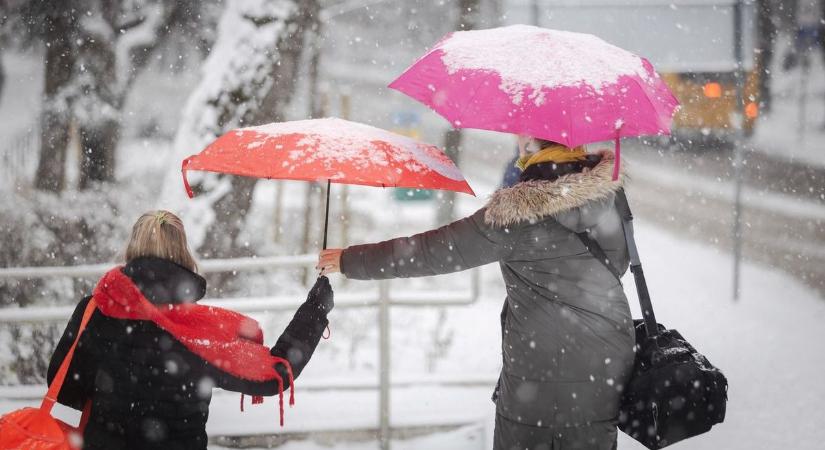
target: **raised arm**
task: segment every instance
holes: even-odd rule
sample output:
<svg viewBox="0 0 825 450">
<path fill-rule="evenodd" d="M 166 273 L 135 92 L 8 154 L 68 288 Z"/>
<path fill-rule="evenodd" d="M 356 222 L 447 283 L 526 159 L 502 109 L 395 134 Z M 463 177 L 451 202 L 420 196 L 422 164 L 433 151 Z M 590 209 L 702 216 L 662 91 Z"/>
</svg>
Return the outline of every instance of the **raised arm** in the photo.
<svg viewBox="0 0 825 450">
<path fill-rule="evenodd" d="M 511 251 L 515 234 L 504 228 L 496 228 L 484 223 L 484 208 L 472 215 L 440 228 L 411 236 L 393 239 L 379 243 L 353 246 L 343 250 L 340 260 L 340 270 L 346 277 L 354 279 L 382 279 L 429 276 L 454 272 L 464 270 L 500 260 Z"/>
<path fill-rule="evenodd" d="M 328 323 L 327 314 L 333 309 L 333 292 L 326 277 L 319 277 L 309 294 L 306 301 L 299 307 L 292 319 L 270 352 L 273 356 L 277 356 L 288 360 L 292 368 L 294 378 L 298 377 L 309 361 L 317 346 Z M 272 396 L 278 394 L 278 385 L 276 381 L 259 382 L 237 378 L 215 368 L 211 366 L 209 376 L 213 378 L 217 387 L 250 395 Z M 279 364 L 275 366 L 283 381 L 285 390 L 289 388 L 289 378 L 284 366 Z"/>
</svg>

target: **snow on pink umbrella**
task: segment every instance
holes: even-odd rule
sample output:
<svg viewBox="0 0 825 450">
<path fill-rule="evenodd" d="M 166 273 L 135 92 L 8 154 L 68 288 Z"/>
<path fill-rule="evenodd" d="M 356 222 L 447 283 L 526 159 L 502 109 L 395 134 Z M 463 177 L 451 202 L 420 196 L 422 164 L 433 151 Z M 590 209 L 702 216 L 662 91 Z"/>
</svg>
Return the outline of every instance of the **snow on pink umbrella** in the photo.
<svg viewBox="0 0 825 450">
<path fill-rule="evenodd" d="M 584 144 L 614 139 L 617 146 L 613 178 L 618 179 L 621 137 L 669 134 L 678 101 L 647 60 L 606 42 L 594 35 L 547 29 L 523 24 L 484 30 L 455 32 L 447 35 L 388 86 L 406 94 L 432 108 L 458 128 L 473 128 L 534 136 L 573 147 Z"/>
<path fill-rule="evenodd" d="M 183 182 L 189 197 L 194 195 L 187 178 L 187 171 L 196 170 L 261 178 L 315 181 L 328 181 L 323 248 L 326 242 L 329 208 L 329 182 L 374 186 L 451 190 L 475 195 L 455 164 L 438 148 L 395 133 L 364 124 L 333 118 L 274 123 L 229 131 L 213 142 L 198 154 L 185 159 L 182 163 Z"/>
</svg>

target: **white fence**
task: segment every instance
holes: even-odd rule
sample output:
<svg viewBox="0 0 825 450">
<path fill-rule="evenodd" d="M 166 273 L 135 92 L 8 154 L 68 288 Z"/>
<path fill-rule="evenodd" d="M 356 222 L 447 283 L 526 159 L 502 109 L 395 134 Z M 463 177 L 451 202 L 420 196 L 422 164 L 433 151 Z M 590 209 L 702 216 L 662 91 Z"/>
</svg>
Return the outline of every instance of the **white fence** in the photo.
<svg viewBox="0 0 825 450">
<path fill-rule="evenodd" d="M 390 281 L 379 281 L 377 291 L 365 293 L 335 293 L 335 309 L 378 307 L 379 334 L 379 374 L 377 383 L 360 381 L 356 382 L 343 381 L 315 383 L 302 383 L 302 389 L 319 390 L 349 390 L 378 389 L 379 442 L 382 449 L 390 449 L 390 393 L 392 387 L 402 387 L 412 384 L 411 380 L 399 379 L 393 382 L 390 375 L 391 341 L 390 307 L 443 307 L 468 305 L 477 301 L 480 291 L 480 275 L 478 269 L 472 269 L 469 289 L 458 291 L 403 291 L 390 294 Z M 317 260 L 317 255 L 298 255 L 294 256 L 199 260 L 199 271 L 205 273 L 294 268 L 312 268 Z M 25 267 L 0 269 L 0 279 L 26 279 L 60 277 L 98 277 L 111 268 L 111 263 L 63 267 Z M 272 296 L 256 298 L 204 299 L 199 303 L 219 306 L 247 313 L 293 310 L 300 304 L 295 297 Z M 73 311 L 73 307 L 0 308 L 0 324 L 65 322 Z M 445 377 L 432 376 L 423 378 L 417 377 L 415 383 L 436 385 L 489 386 L 495 381 L 488 376 Z M 43 387 L 0 388 L 0 398 L 15 399 L 35 398 L 43 393 Z"/>
</svg>

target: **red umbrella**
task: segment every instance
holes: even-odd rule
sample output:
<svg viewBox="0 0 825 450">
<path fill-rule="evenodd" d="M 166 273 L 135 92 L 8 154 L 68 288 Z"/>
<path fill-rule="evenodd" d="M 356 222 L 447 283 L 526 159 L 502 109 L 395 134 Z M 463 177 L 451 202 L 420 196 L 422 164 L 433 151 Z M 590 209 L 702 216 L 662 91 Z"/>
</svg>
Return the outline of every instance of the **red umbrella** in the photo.
<svg viewBox="0 0 825 450">
<path fill-rule="evenodd" d="M 323 248 L 326 248 L 329 202 L 329 182 L 359 185 L 450 190 L 475 195 L 455 164 L 438 148 L 379 128 L 335 118 L 274 123 L 230 131 L 213 142 L 200 153 L 185 159 L 182 163 L 183 181 L 189 197 L 194 196 L 185 174 L 190 170 L 195 170 L 271 179 L 284 179 L 314 181 L 327 181 L 327 198 Z"/>
</svg>

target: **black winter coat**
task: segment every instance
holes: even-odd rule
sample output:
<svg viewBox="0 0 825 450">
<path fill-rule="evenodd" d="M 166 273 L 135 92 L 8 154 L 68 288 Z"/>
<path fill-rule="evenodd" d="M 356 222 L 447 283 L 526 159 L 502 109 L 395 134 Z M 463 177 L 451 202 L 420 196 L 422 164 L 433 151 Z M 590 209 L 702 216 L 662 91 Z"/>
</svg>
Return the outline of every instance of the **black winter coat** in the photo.
<svg viewBox="0 0 825 450">
<path fill-rule="evenodd" d="M 206 425 L 213 387 L 253 395 L 273 396 L 278 394 L 277 381 L 257 382 L 238 378 L 222 371 L 189 350 L 170 334 L 150 321 L 115 319 L 95 311 L 79 341 L 65 382 L 58 397 L 60 403 L 80 410 L 90 399 L 91 413 L 84 434 L 84 450 L 103 449 L 107 450 L 130 449 L 164 450 L 207 449 Z M 167 304 L 197 301 L 205 294 L 205 279 L 181 266 L 159 258 L 137 258 L 122 269 L 150 302 Z M 326 316 L 328 309 L 316 299 L 308 299 L 299 309 L 271 351 L 273 355 L 288 359 L 296 379 L 311 357 L 328 323 Z M 77 306 L 51 359 L 47 377 L 50 384 L 75 337 L 84 311 L 91 297 L 86 297 Z M 279 365 L 278 370 L 284 381 L 284 390 L 289 387 L 289 379 L 283 366 Z M 332 296 L 327 280 L 323 279 L 328 295 Z"/>
</svg>

